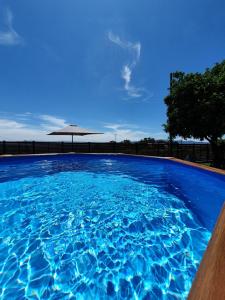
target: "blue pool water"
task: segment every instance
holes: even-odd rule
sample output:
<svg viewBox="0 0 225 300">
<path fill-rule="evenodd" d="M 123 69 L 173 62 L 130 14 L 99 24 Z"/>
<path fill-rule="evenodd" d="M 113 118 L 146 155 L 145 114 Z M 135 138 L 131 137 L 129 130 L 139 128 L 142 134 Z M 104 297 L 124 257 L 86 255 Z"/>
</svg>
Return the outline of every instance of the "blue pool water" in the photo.
<svg viewBox="0 0 225 300">
<path fill-rule="evenodd" d="M 138 158 L 124 156 L 96 155 L 62 155 L 52 156 L 1 159 L 0 164 L 0 299 L 126 299 L 186 299 L 193 279 L 217 218 L 225 197 L 225 177 L 162 159 Z"/>
</svg>

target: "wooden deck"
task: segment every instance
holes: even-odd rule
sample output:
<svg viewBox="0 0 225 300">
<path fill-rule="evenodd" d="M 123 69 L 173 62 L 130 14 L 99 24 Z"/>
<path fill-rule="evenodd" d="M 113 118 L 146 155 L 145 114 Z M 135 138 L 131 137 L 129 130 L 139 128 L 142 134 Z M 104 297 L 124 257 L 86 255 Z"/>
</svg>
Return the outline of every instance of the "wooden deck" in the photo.
<svg viewBox="0 0 225 300">
<path fill-rule="evenodd" d="M 225 175 L 225 170 L 216 168 L 214 167 L 209 166 L 201 164 L 202 163 L 198 163 L 187 161 L 185 160 L 172 157 L 170 157 L 167 159 L 174 161 L 179 162 L 179 163 L 195 167 L 206 170 L 211 172 L 216 173 L 223 175 Z"/>
<path fill-rule="evenodd" d="M 194 281 L 189 295 L 188 300 L 225 300 L 225 203 L 219 217 L 212 236 L 202 260 Z"/>
</svg>

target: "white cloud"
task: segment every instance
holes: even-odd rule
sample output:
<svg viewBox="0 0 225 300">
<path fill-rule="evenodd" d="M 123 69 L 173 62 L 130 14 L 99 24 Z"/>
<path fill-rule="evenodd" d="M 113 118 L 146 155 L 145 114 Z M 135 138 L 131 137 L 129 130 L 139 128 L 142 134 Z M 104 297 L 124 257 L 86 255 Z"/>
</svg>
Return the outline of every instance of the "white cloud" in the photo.
<svg viewBox="0 0 225 300">
<path fill-rule="evenodd" d="M 56 116 L 45 114 L 38 115 L 30 113 L 11 114 L 4 112 L 0 112 L 0 140 L 14 140 L 21 141 L 25 140 L 48 141 L 69 141 L 72 139 L 70 137 L 58 136 L 48 136 L 47 134 L 52 131 L 58 129 L 62 128 L 68 124 L 65 119 Z M 132 141 L 136 141 L 146 137 L 150 136 L 158 138 L 162 138 L 162 135 L 166 136 L 163 132 L 155 133 L 150 133 L 141 129 L 136 124 L 120 123 L 105 123 L 101 128 L 96 131 L 105 133 L 100 135 L 93 135 L 81 137 L 76 137 L 74 141 L 83 142 L 107 142 L 115 140 L 115 134 L 118 142 L 127 139 Z"/>
<path fill-rule="evenodd" d="M 117 140 L 118 141 L 122 141 L 126 139 L 133 141 L 137 141 L 143 138 L 148 136 L 148 133 L 139 129 L 138 126 L 130 124 L 116 123 L 112 123 L 114 124 L 106 124 L 104 127 L 111 130 L 106 132 L 106 134 L 111 138 L 108 140 L 115 140 L 115 136 Z"/>
<path fill-rule="evenodd" d="M 43 133 L 32 125 L 28 123 L 22 122 L 15 120 L 7 118 L 1 118 L 0 121 L 0 139 L 3 140 L 32 140 L 40 137 Z"/>
<path fill-rule="evenodd" d="M 125 89 L 128 90 L 129 90 L 130 83 L 131 79 L 132 72 L 129 66 L 127 65 L 125 65 L 122 70 L 122 77 L 125 81 Z"/>
<path fill-rule="evenodd" d="M 141 52 L 141 44 L 140 42 L 134 43 L 127 41 L 122 40 L 119 36 L 114 34 L 110 31 L 108 33 L 108 37 L 110 41 L 124 49 L 126 49 L 130 52 L 132 56 L 132 60 L 131 65 L 137 65 L 135 64 L 139 61 Z"/>
<path fill-rule="evenodd" d="M 131 80 L 132 72 L 131 68 L 127 65 L 125 65 L 122 70 L 121 74 L 123 79 L 124 79 L 125 83 L 124 88 L 127 92 L 130 97 L 136 98 L 140 98 L 142 95 L 141 91 L 144 89 L 133 87 L 135 86 L 131 85 Z"/>
<path fill-rule="evenodd" d="M 5 24 L 6 30 L 4 31 L 0 31 L 0 45 L 11 46 L 22 44 L 23 44 L 23 40 L 21 36 L 17 33 L 13 26 L 13 15 L 10 9 L 8 8 L 5 13 Z"/>
<path fill-rule="evenodd" d="M 121 73 L 121 76 L 124 81 L 124 90 L 126 91 L 129 98 L 139 98 L 143 101 L 145 101 L 152 96 L 147 89 L 146 89 L 142 87 L 136 87 L 131 83 L 132 79 L 132 74 L 134 69 L 138 63 L 140 59 L 141 51 L 141 43 L 139 42 L 133 43 L 129 41 L 125 41 L 120 38 L 119 36 L 114 34 L 110 31 L 109 33 L 108 31 L 108 39 L 113 43 L 125 50 L 129 51 L 129 62 L 123 65 Z"/>
<path fill-rule="evenodd" d="M 21 123 L 8 119 L 0 119 L 0 127 L 1 129 L 5 129 L 5 130 L 13 128 L 18 129 L 25 127 L 25 124 Z"/>
<path fill-rule="evenodd" d="M 60 137 L 49 137 L 47 134 L 52 131 L 63 127 L 68 125 L 64 119 L 54 116 L 45 114 L 41 115 L 38 115 L 27 112 L 28 113 L 14 114 L 1 113 L 2 117 L 0 117 L 0 139 L 3 140 L 44 140 L 42 141 L 60 140 Z"/>
<path fill-rule="evenodd" d="M 59 129 L 68 125 L 64 119 L 60 118 L 50 115 L 39 115 L 39 119 L 45 122 L 41 124 L 42 128 L 49 131 L 53 131 Z"/>
<path fill-rule="evenodd" d="M 107 123 L 104 125 L 104 129 L 105 128 L 113 130 L 117 130 L 121 128 L 127 128 L 135 130 L 139 128 L 140 127 L 134 124 L 124 123 Z"/>
</svg>

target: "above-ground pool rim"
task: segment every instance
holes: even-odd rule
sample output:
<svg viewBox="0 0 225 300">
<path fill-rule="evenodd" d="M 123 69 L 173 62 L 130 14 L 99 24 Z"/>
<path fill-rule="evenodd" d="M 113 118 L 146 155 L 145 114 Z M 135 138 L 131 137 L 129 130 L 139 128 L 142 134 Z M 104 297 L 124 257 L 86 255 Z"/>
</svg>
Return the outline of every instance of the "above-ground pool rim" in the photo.
<svg viewBox="0 0 225 300">
<path fill-rule="evenodd" d="M 84 153 L 75 152 L 71 152 L 67 153 L 51 153 L 31 154 L 12 154 L 0 155 L 0 163 L 2 159 L 9 158 L 15 158 L 19 157 L 23 158 L 28 157 L 38 157 L 47 156 L 52 157 L 56 156 L 77 155 L 98 156 L 104 155 L 115 156 L 120 156 L 142 158 L 165 160 L 178 163 L 187 166 L 192 167 L 203 170 L 213 173 L 223 175 L 225 176 L 225 170 L 220 169 L 213 167 L 201 164 L 202 163 L 197 163 L 173 157 L 149 156 L 147 155 L 125 154 L 123 153 Z"/>
</svg>

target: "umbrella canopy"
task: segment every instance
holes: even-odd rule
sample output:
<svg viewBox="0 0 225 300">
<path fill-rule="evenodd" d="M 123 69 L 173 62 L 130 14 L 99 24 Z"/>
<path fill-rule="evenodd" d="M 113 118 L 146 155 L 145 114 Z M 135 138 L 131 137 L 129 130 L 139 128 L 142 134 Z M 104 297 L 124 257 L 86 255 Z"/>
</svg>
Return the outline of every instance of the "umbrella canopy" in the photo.
<svg viewBox="0 0 225 300">
<path fill-rule="evenodd" d="M 79 127 L 76 125 L 69 125 L 64 128 L 57 131 L 52 132 L 47 135 L 71 135 L 72 137 L 72 144 L 73 142 L 73 136 L 83 136 L 93 134 L 102 134 L 104 133 L 100 133 L 96 132 L 86 129 Z"/>
</svg>

